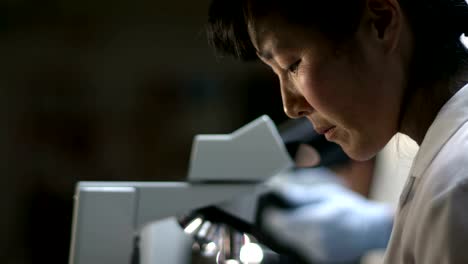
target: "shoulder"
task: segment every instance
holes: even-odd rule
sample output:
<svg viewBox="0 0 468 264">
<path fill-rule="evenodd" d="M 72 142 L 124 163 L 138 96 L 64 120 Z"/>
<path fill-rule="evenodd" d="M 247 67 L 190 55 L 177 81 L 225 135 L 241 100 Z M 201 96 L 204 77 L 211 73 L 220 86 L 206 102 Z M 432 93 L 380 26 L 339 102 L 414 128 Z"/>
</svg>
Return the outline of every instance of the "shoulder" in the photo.
<svg viewBox="0 0 468 264">
<path fill-rule="evenodd" d="M 468 210 L 462 208 L 468 204 L 468 123 L 464 123 L 460 127 L 444 144 L 431 163 L 420 177 L 416 193 L 415 202 L 421 214 L 418 217 L 430 226 L 436 224 L 442 229 L 434 229 L 444 232 L 441 234 L 452 234 L 451 230 L 455 228 L 468 230 Z M 464 233 L 468 238 L 468 231 Z"/>
<path fill-rule="evenodd" d="M 423 175 L 423 177 L 427 179 L 435 187 L 452 189 L 459 185 L 463 186 L 468 180 L 468 122 L 462 125 L 444 144 L 439 153 L 435 157 Z"/>
<path fill-rule="evenodd" d="M 430 204 L 429 209 L 423 220 L 423 229 L 431 235 L 436 241 L 425 240 L 424 244 L 432 244 L 430 246 L 432 253 L 428 253 L 432 258 L 436 258 L 437 255 L 441 256 L 442 263 L 468 263 L 468 253 L 465 246 L 468 245 L 468 212 L 467 208 L 468 196 L 468 180 L 464 177 L 458 181 L 444 192 L 435 197 Z M 430 237 L 425 238 L 430 239 Z"/>
<path fill-rule="evenodd" d="M 444 172 L 452 172 L 455 174 L 442 174 L 436 175 L 428 181 L 421 182 L 422 186 L 420 197 L 414 205 L 412 214 L 412 226 L 414 229 L 415 241 L 414 248 L 416 263 L 442 263 L 447 264 L 468 263 L 468 253 L 465 246 L 468 245 L 468 212 L 467 208 L 468 200 L 468 176 L 465 169 L 453 170 L 446 168 Z"/>
<path fill-rule="evenodd" d="M 433 158 L 422 174 L 417 177 L 411 187 L 408 203 L 401 204 L 399 210 L 394 227 L 390 249 L 387 255 L 387 260 L 397 260 L 393 263 L 403 263 L 406 258 L 412 259 L 414 263 L 435 264 L 443 264 L 468 263 L 468 251 L 462 248 L 468 245 L 468 190 L 468 122 L 460 126 L 441 146 L 440 150 Z"/>
</svg>

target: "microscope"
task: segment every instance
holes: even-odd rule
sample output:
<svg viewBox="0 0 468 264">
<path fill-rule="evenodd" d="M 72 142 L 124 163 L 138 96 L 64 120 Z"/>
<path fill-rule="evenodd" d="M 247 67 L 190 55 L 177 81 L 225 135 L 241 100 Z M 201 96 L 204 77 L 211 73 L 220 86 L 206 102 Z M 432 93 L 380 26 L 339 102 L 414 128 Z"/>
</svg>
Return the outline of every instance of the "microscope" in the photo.
<svg viewBox="0 0 468 264">
<path fill-rule="evenodd" d="M 269 255 L 274 256 L 274 252 L 266 250 L 259 242 L 260 235 L 255 227 L 260 197 L 266 193 L 270 182 L 292 173 L 295 166 L 294 158 L 302 143 L 310 144 L 324 157 L 332 157 L 319 161 L 322 166 L 343 158 L 339 147 L 324 146 L 313 142 L 317 137 L 308 121 L 302 120 L 287 124 L 279 131 L 268 116 L 263 116 L 229 134 L 221 135 L 197 135 L 194 139 L 191 152 L 189 171 L 187 180 L 183 182 L 79 182 L 76 187 L 69 264 L 147 264 L 151 263 L 172 264 L 201 263 L 224 263 L 228 264 L 241 263 L 272 263 L 264 261 Z M 213 262 L 194 261 L 194 250 Z"/>
</svg>

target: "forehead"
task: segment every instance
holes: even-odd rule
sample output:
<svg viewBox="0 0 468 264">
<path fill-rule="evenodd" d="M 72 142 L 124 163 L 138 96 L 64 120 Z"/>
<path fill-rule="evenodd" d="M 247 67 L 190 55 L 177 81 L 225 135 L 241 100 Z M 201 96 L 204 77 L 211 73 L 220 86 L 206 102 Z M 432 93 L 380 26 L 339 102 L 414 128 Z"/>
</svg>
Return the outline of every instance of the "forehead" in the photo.
<svg viewBox="0 0 468 264">
<path fill-rule="evenodd" d="M 276 15 L 269 15 L 258 18 L 250 19 L 247 24 L 248 26 L 248 33 L 253 45 L 258 51 L 262 45 L 268 44 L 276 43 L 282 39 L 284 39 L 286 30 L 285 30 L 288 26 L 283 19 Z"/>
<path fill-rule="evenodd" d="M 329 41 L 321 34 L 316 30 L 311 27 L 290 23 L 279 16 L 275 15 L 270 15 L 248 22 L 248 31 L 251 41 L 257 52 L 263 55 L 269 55 L 276 50 L 282 50 L 298 48 L 307 48 L 313 46 L 320 46 L 325 43 L 329 43 Z"/>
</svg>

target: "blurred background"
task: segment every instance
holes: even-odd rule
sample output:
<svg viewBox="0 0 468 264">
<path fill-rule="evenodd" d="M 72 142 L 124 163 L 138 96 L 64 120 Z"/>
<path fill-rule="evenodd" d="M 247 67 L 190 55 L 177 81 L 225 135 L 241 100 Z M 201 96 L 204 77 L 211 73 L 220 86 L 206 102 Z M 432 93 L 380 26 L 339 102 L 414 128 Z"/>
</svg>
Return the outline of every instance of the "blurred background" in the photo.
<svg viewBox="0 0 468 264">
<path fill-rule="evenodd" d="M 68 258 L 74 186 L 79 180 L 123 180 L 127 181 L 182 180 L 186 174 L 192 138 L 197 133 L 227 133 L 263 114 L 269 114 L 278 124 L 286 119 L 281 106 L 279 91 L 276 80 L 265 67 L 254 64 L 243 64 L 229 59 L 217 60 L 207 43 L 204 28 L 209 0 L 175 0 L 171 1 L 127 0 L 0 0 L 0 161 L 1 189 L 0 194 L 0 263 L 9 264 L 38 263 L 66 263 Z"/>
</svg>

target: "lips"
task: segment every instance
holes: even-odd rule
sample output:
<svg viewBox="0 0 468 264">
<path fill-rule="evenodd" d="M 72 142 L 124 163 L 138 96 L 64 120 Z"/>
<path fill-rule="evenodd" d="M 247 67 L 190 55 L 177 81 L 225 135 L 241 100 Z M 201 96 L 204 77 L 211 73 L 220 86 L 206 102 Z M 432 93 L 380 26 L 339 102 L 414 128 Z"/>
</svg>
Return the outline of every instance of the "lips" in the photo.
<svg viewBox="0 0 468 264">
<path fill-rule="evenodd" d="M 328 122 L 325 121 L 318 118 L 314 119 L 310 116 L 308 116 L 307 119 L 311 122 L 314 127 L 314 130 L 319 134 L 323 135 L 325 134 L 332 129 L 336 127 L 335 125 L 327 124 Z"/>
<path fill-rule="evenodd" d="M 318 127 L 316 128 L 316 132 L 323 135 L 324 134 L 325 134 L 332 129 L 336 128 L 334 127 L 336 126 L 330 126 L 328 127 Z"/>
</svg>

